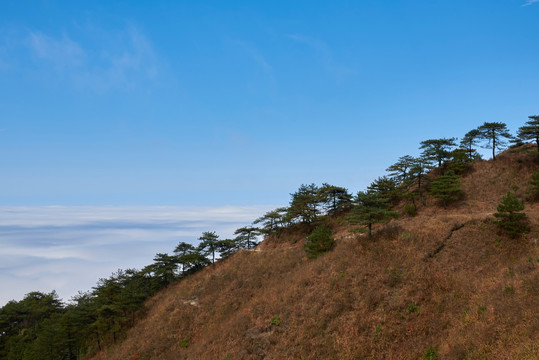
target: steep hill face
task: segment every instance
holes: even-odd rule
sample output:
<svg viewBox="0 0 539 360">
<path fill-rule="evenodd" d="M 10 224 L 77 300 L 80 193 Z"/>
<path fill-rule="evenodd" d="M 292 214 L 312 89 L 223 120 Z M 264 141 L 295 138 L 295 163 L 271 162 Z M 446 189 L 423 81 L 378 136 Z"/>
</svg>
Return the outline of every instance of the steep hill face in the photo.
<svg viewBox="0 0 539 360">
<path fill-rule="evenodd" d="M 507 238 L 492 221 L 496 206 L 507 191 L 514 191 L 524 198 L 530 174 L 539 167 L 533 152 L 503 154 L 494 162 L 477 162 L 461 180 L 466 197 L 444 209 L 430 197 L 414 217 L 403 216 L 376 228 L 372 239 L 351 234 L 345 221 L 335 221 L 336 246 L 333 250 L 315 259 L 308 259 L 303 248 L 303 233 L 282 235 L 280 239 L 266 239 L 256 251 L 242 251 L 171 286 L 158 294 L 147 303 L 148 311 L 128 333 L 123 341 L 96 355 L 95 359 L 435 359 L 539 359 L 539 246 L 534 239 L 539 238 L 539 204 L 527 204 L 526 211 L 532 232 L 517 239 Z"/>
</svg>

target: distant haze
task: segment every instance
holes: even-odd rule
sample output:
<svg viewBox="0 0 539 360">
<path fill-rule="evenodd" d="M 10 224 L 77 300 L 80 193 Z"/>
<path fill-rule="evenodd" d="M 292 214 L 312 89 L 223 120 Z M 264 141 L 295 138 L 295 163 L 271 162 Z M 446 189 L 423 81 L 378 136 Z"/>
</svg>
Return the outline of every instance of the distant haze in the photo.
<svg viewBox="0 0 539 360">
<path fill-rule="evenodd" d="M 79 291 L 90 290 L 100 277 L 107 277 L 119 268 L 140 268 L 151 263 L 156 252 L 172 253 L 175 246 L 181 241 L 198 244 L 197 239 L 203 231 L 216 231 L 221 238 L 230 237 L 237 228 L 247 225 L 271 207 L 199 207 L 195 208 L 177 207 L 93 207 L 41 206 L 37 207 L 0 207 L 0 285 L 0 307 L 12 299 L 19 300 L 30 291 L 50 292 L 55 289 L 65 302 Z"/>
</svg>

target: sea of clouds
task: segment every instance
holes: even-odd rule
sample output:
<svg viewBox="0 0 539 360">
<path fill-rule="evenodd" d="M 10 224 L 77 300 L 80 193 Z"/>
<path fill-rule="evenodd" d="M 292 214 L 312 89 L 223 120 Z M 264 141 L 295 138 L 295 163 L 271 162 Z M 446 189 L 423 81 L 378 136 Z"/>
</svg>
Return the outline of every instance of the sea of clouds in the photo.
<svg viewBox="0 0 539 360">
<path fill-rule="evenodd" d="M 67 301 L 79 291 L 89 291 L 100 278 L 107 277 L 119 269 L 135 268 L 139 269 L 151 263 L 155 254 L 161 252 L 172 253 L 176 245 L 182 241 L 197 245 L 199 236 L 205 231 L 216 231 L 220 238 L 232 237 L 237 228 L 248 225 L 273 207 L 197 207 L 143 206 L 137 207 L 93 206 L 53 206 L 7 207 L 0 207 L 0 307 L 12 299 L 19 300 L 32 291 L 50 292 L 55 289 L 62 300 Z"/>
</svg>

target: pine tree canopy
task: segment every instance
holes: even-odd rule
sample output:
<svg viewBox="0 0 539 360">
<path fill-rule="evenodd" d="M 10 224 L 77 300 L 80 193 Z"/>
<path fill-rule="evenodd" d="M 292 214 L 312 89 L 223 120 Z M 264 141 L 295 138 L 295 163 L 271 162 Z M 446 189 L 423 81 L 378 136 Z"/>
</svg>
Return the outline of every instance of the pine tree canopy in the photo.
<svg viewBox="0 0 539 360">
<path fill-rule="evenodd" d="M 474 129 L 465 134 L 460 143 L 461 147 L 466 150 L 469 159 L 472 160 L 475 158 L 476 151 L 473 147 L 477 145 L 478 145 L 481 133 L 478 129 Z"/>
<path fill-rule="evenodd" d="M 489 141 L 485 148 L 492 148 L 492 157 L 494 161 L 496 158 L 496 150 L 502 150 L 506 148 L 507 142 L 502 139 L 512 139 L 512 137 L 509 133 L 507 127 L 505 123 L 493 122 L 486 122 L 477 129 L 480 134 L 478 138 Z"/>
<path fill-rule="evenodd" d="M 536 143 L 538 151 L 539 151 L 539 115 L 534 115 L 527 118 L 531 119 L 525 123 L 527 124 L 519 128 L 517 135 L 519 139 L 524 140 L 534 140 Z"/>
<path fill-rule="evenodd" d="M 431 184 L 430 194 L 435 197 L 443 201 L 444 208 L 446 208 L 448 201 L 452 201 L 457 200 L 462 196 L 464 192 L 460 187 L 460 183 L 458 180 L 459 176 L 454 173 L 455 172 L 451 170 L 440 176 L 435 180 Z"/>
<path fill-rule="evenodd" d="M 351 223 L 364 225 L 368 227 L 368 232 L 370 238 L 372 235 L 372 225 L 375 223 L 380 223 L 385 222 L 389 219 L 398 215 L 396 212 L 390 210 L 388 199 L 381 196 L 375 192 L 369 191 L 365 192 L 358 192 L 358 193 L 355 199 L 355 205 L 352 209 L 351 213 L 348 217 L 348 221 Z"/>
<path fill-rule="evenodd" d="M 423 149 L 422 156 L 430 161 L 438 163 L 438 167 L 441 167 L 443 162 L 449 158 L 452 148 L 456 146 L 456 138 L 443 138 L 439 139 L 431 139 L 420 142 L 420 149 Z"/>
<path fill-rule="evenodd" d="M 525 209 L 524 203 L 517 198 L 515 194 L 508 192 L 506 196 L 504 196 L 497 207 L 497 212 L 493 215 L 500 220 L 494 222 L 505 230 L 508 235 L 515 237 L 522 233 L 527 232 L 529 229 L 525 222 L 526 218 L 526 214 L 521 212 Z"/>
</svg>

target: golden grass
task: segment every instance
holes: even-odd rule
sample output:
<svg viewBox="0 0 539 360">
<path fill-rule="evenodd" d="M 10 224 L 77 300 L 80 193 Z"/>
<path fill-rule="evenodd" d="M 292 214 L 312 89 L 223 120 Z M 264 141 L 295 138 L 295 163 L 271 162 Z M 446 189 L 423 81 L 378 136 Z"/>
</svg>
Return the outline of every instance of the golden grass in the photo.
<svg viewBox="0 0 539 360">
<path fill-rule="evenodd" d="M 376 228 L 373 240 L 351 235 L 347 226 L 335 221 L 336 246 L 332 251 L 315 259 L 307 259 L 301 240 L 307 235 L 299 230 L 282 235 L 279 241 L 268 239 L 262 244 L 260 252 L 242 251 L 162 291 L 147 303 L 148 312 L 128 333 L 124 341 L 97 355 L 95 359 L 420 359 L 430 345 L 436 349 L 440 359 L 539 359 L 539 246 L 532 240 L 539 237 L 538 204 L 528 205 L 527 210 L 532 232 L 519 239 L 506 238 L 490 220 L 501 197 L 516 185 L 519 196 L 524 197 L 529 175 L 538 167 L 534 153 L 504 153 L 494 162 L 478 162 L 461 181 L 467 197 L 444 210 L 430 197 L 415 217 L 402 217 Z M 279 325 L 271 324 L 278 318 Z"/>
</svg>

